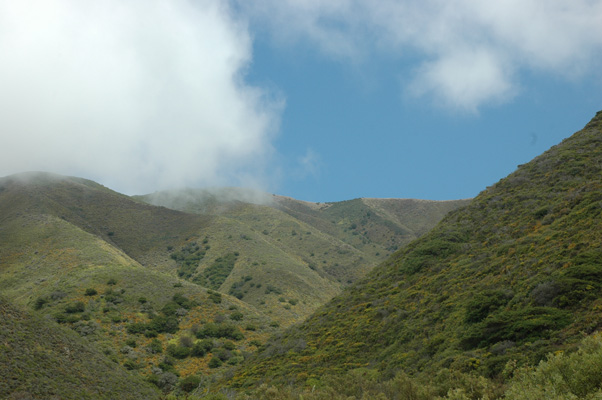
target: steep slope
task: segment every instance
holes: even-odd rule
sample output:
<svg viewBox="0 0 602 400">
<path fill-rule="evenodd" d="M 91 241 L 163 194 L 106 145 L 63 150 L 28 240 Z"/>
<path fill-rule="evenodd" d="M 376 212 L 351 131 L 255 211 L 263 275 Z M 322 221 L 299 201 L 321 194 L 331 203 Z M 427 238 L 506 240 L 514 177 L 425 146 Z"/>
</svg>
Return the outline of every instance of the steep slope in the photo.
<svg viewBox="0 0 602 400">
<path fill-rule="evenodd" d="M 84 398 L 105 399 L 159 399 L 159 391 L 139 376 L 115 364 L 96 348 L 76 333 L 11 305 L 6 299 L 0 297 L 0 383 L 0 397 L 4 399 L 80 399 Z"/>
<path fill-rule="evenodd" d="M 602 111 L 583 129 L 483 192 L 466 207 L 452 212 L 425 236 L 399 251 L 360 282 L 349 288 L 318 311 L 304 323 L 291 329 L 264 349 L 234 377 L 232 384 L 245 386 L 264 380 L 314 382 L 322 376 L 362 367 L 377 369 L 385 378 L 400 370 L 432 376 L 439 370 L 448 369 L 500 377 L 507 361 L 516 360 L 520 363 L 534 362 L 550 351 L 569 349 L 585 334 L 602 327 L 602 177 Z"/>
</svg>

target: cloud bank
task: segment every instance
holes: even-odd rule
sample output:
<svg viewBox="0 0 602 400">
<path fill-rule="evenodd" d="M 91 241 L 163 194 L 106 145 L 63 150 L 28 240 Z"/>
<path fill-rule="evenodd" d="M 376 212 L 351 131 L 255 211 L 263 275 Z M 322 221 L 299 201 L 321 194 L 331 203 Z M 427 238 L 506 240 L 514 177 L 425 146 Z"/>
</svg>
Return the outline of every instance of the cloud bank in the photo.
<svg viewBox="0 0 602 400">
<path fill-rule="evenodd" d="M 361 63 L 378 54 L 399 59 L 406 75 L 402 79 L 404 93 L 414 96 L 425 96 L 446 107 L 473 112 L 483 105 L 508 101 L 520 91 L 521 83 L 519 75 L 523 72 L 550 74 L 570 79 L 591 73 L 598 74 L 602 64 L 602 1 L 596 0 L 501 0 L 491 1 L 469 0 L 381 0 L 377 2 L 358 0 L 266 0 L 258 2 L 247 2 L 240 0 L 240 5 L 259 26 L 268 26 L 276 40 L 286 45 L 299 41 L 309 41 L 330 57 Z M 411 73 L 405 72 L 407 65 L 414 66 Z"/>
<path fill-rule="evenodd" d="M 234 16 L 227 3 L 216 0 L 191 1 L 181 0 L 105 0 L 98 2 L 59 0 L 0 0 L 0 129 L 2 140 L 0 148 L 0 176 L 27 170 L 43 170 L 95 179 L 114 189 L 129 193 L 140 193 L 181 186 L 248 184 L 248 180 L 261 180 L 273 150 L 271 142 L 276 131 L 282 103 L 260 89 L 244 83 L 244 74 L 252 59 L 252 45 L 247 26 Z"/>
</svg>

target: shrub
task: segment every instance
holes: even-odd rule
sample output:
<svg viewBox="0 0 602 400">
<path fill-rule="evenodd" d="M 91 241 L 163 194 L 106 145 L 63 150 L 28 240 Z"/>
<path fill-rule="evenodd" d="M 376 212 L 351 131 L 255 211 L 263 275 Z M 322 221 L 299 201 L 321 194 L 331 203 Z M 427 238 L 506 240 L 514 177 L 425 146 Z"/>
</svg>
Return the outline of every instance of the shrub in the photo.
<svg viewBox="0 0 602 400">
<path fill-rule="evenodd" d="M 83 302 L 79 301 L 74 303 L 70 304 L 65 307 L 65 312 L 68 313 L 77 313 L 84 312 L 85 310 L 85 306 Z"/>
<path fill-rule="evenodd" d="M 240 340 L 244 339 L 244 336 L 236 326 L 230 324 L 218 323 L 208 323 L 201 329 L 197 332 L 196 337 L 200 339 L 205 338 L 226 338 L 234 340 Z"/>
<path fill-rule="evenodd" d="M 167 346 L 166 351 L 169 355 L 175 358 L 179 359 L 183 359 L 189 356 L 191 352 L 191 349 L 187 347 L 171 344 Z"/>
<path fill-rule="evenodd" d="M 163 349 L 162 342 L 157 339 L 153 339 L 149 345 L 147 349 L 152 354 L 157 354 L 162 353 Z"/>
<path fill-rule="evenodd" d="M 222 301 L 222 296 L 220 293 L 216 292 L 209 292 L 209 297 L 211 301 L 216 304 L 220 304 Z"/>
<path fill-rule="evenodd" d="M 168 371 L 161 373 L 158 377 L 157 382 L 157 386 L 165 391 L 172 391 L 175 386 L 178 380 L 178 378 L 174 373 Z"/>
<path fill-rule="evenodd" d="M 181 389 L 185 392 L 190 392 L 195 389 L 199 387 L 201 382 L 201 378 L 197 376 L 188 376 L 180 381 L 179 385 Z"/>
<path fill-rule="evenodd" d="M 180 343 L 182 346 L 191 348 L 194 344 L 193 339 L 188 336 L 184 336 L 180 337 Z"/>
<path fill-rule="evenodd" d="M 172 298 L 173 302 L 177 303 L 180 307 L 187 309 L 191 309 L 194 305 L 192 301 L 184 296 L 184 295 L 180 293 L 176 293 Z"/>
<path fill-rule="evenodd" d="M 219 358 L 215 356 L 209 361 L 208 365 L 210 369 L 211 367 L 212 369 L 220 367 L 222 364 L 222 360 Z"/>
<path fill-rule="evenodd" d="M 234 320 L 235 321 L 241 321 L 243 319 L 244 315 L 240 312 L 236 311 L 238 312 L 235 312 L 230 315 L 230 319 Z"/>
<path fill-rule="evenodd" d="M 154 317 L 148 325 L 148 330 L 155 331 L 161 333 L 170 333 L 175 334 L 179 329 L 179 323 L 176 317 L 172 316 L 164 316 L 160 315 Z"/>
<path fill-rule="evenodd" d="M 601 384 L 602 380 L 602 337 L 597 334 L 584 339 L 579 350 L 574 353 L 567 355 L 561 352 L 551 354 L 535 368 L 529 367 L 522 368 L 516 372 L 506 393 L 506 398 L 512 400 L 519 400 L 553 398 L 562 399 L 591 398 L 599 398 L 602 394 Z"/>
<path fill-rule="evenodd" d="M 212 340 L 208 339 L 196 341 L 191 351 L 191 355 L 197 357 L 202 357 L 207 353 L 213 348 L 213 344 Z"/>
<path fill-rule="evenodd" d="M 93 296 L 97 294 L 98 293 L 96 289 L 92 288 L 87 288 L 85 291 L 85 295 L 88 296 Z"/>
<path fill-rule="evenodd" d="M 123 365 L 127 370 L 135 370 L 140 368 L 141 366 L 134 361 L 132 360 L 126 360 Z"/>
<path fill-rule="evenodd" d="M 511 294 L 499 291 L 487 291 L 477 294 L 468 302 L 465 314 L 465 322 L 472 323 L 480 322 L 492 312 L 505 305 L 508 303 L 512 296 Z"/>
<path fill-rule="evenodd" d="M 34 303 L 34 309 L 36 310 L 40 310 L 43 306 L 49 302 L 47 298 L 45 297 L 38 297 Z"/>
</svg>

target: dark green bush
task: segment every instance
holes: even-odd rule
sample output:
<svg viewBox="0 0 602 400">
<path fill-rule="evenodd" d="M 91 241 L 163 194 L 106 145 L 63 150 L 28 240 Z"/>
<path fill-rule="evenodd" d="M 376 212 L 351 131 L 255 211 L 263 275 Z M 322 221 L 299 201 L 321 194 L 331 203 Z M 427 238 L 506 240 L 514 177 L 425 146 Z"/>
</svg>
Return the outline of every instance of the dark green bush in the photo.
<svg viewBox="0 0 602 400">
<path fill-rule="evenodd" d="M 84 312 L 85 310 L 85 306 L 83 302 L 79 301 L 74 303 L 70 304 L 65 307 L 65 312 L 68 313 L 77 313 Z"/>
<path fill-rule="evenodd" d="M 235 321 L 240 321 L 242 320 L 244 316 L 241 312 L 237 311 L 238 312 L 235 312 L 230 315 L 230 319 L 234 320 Z"/>
<path fill-rule="evenodd" d="M 234 340 L 240 340 L 244 339 L 244 336 L 236 326 L 230 324 L 222 323 L 208 323 L 196 333 L 196 337 L 200 339 L 205 338 L 226 338 Z"/>
<path fill-rule="evenodd" d="M 219 358 L 215 356 L 209 361 L 208 365 L 210 369 L 211 367 L 212 369 L 220 367 L 222 364 L 222 360 Z"/>
<path fill-rule="evenodd" d="M 175 358 L 179 359 L 183 359 L 187 357 L 191 354 L 191 349 L 187 347 L 171 344 L 167 346 L 166 351 L 169 355 Z"/>
<path fill-rule="evenodd" d="M 153 339 L 150 344 L 149 343 L 148 349 L 151 353 L 156 354 L 162 353 L 163 349 L 163 347 L 161 341 L 157 339 Z"/>
<path fill-rule="evenodd" d="M 34 308 L 35 310 L 39 310 L 44 307 L 43 306 L 49 302 L 48 298 L 44 297 L 38 297 L 34 303 Z"/>
<path fill-rule="evenodd" d="M 190 392 L 195 389 L 198 388 L 201 382 L 201 378 L 197 376 L 189 376 L 185 378 L 184 378 L 180 381 L 179 386 L 183 392 Z"/>
</svg>

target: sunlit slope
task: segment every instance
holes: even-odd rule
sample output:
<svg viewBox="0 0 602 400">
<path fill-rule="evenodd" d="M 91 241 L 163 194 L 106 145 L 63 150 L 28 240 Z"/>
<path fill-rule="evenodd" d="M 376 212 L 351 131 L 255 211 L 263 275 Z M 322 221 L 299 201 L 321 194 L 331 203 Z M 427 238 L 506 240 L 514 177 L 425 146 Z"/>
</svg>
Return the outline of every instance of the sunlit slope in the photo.
<svg viewBox="0 0 602 400">
<path fill-rule="evenodd" d="M 165 390 L 171 390 L 188 377 L 200 374 L 220 373 L 241 361 L 245 352 L 252 351 L 274 333 L 277 326 L 272 319 L 261 314 L 253 307 L 231 296 L 208 290 L 198 285 L 181 280 L 172 273 L 164 273 L 140 264 L 113 244 L 59 217 L 50 214 L 37 214 L 33 208 L 30 213 L 19 212 L 4 215 L 0 231 L 0 292 L 10 301 L 19 307 L 26 308 L 45 318 L 49 325 L 68 327 L 89 340 L 90 345 L 105 355 L 120 371 L 121 367 L 131 370 Z M 29 384 L 29 377 L 20 375 L 20 369 L 11 369 L 7 372 L 18 387 Z M 218 357 L 218 351 L 221 359 L 210 367 L 211 360 Z M 222 347 L 228 345 L 227 354 Z"/>
<path fill-rule="evenodd" d="M 360 199 L 344 202 L 323 204 L 309 203 L 255 191 L 231 188 L 210 190 L 187 190 L 156 193 L 135 198 L 155 204 L 187 211 L 211 214 L 213 219 L 205 227 L 199 268 L 179 268 L 180 273 L 190 280 L 236 296 L 264 310 L 283 324 L 289 324 L 302 319 L 345 287 L 361 278 L 375 265 L 394 249 L 410 241 L 434 225 L 447 212 L 468 202 L 464 201 L 441 202 L 416 200 L 376 199 Z M 216 264 L 229 272 L 210 282 L 205 277 L 216 273 Z M 231 265 L 219 260 L 229 260 Z"/>
<path fill-rule="evenodd" d="M 490 376 L 501 376 L 507 361 L 534 362 L 549 352 L 570 347 L 586 333 L 590 333 L 602 326 L 602 208 L 602 111 L 583 129 L 483 192 L 466 207 L 451 213 L 426 235 L 397 252 L 360 282 L 344 291 L 297 328 L 292 329 L 265 349 L 235 377 L 234 383 L 240 385 L 252 384 L 265 379 L 295 379 L 300 381 L 361 367 L 375 368 L 387 376 L 401 369 L 413 373 L 433 373 L 443 368 L 475 372 Z"/>
</svg>

